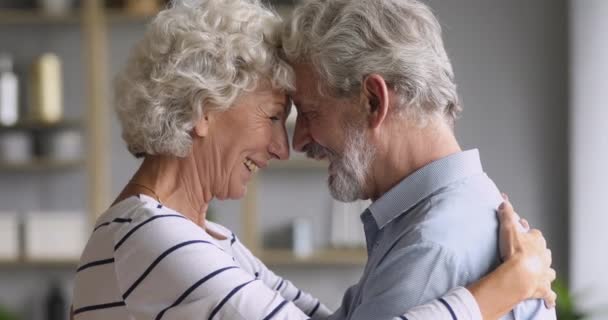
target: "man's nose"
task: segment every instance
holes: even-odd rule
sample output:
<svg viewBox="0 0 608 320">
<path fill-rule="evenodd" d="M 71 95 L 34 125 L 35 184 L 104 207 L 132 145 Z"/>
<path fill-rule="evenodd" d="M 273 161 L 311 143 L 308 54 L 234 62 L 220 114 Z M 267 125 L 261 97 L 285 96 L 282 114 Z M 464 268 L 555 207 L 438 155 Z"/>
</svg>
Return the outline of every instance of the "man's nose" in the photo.
<svg viewBox="0 0 608 320">
<path fill-rule="evenodd" d="M 296 123 L 292 142 L 293 146 L 293 149 L 299 152 L 304 152 L 304 147 L 312 142 L 312 138 L 311 138 L 307 121 L 302 117 L 299 114 L 296 119 Z"/>
</svg>

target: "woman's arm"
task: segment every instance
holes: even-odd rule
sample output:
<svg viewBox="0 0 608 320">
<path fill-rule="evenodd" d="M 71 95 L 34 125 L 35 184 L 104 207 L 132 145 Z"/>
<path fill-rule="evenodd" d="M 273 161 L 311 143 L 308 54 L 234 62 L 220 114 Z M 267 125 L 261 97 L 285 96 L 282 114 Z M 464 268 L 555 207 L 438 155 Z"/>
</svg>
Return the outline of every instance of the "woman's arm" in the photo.
<svg viewBox="0 0 608 320">
<path fill-rule="evenodd" d="M 501 255 L 505 262 L 493 272 L 468 288 L 477 300 L 484 319 L 496 319 L 505 314 L 521 301 L 528 299 L 544 299 L 546 306 L 551 308 L 555 306 L 556 295 L 551 288 L 551 282 L 556 278 L 556 273 L 551 267 L 551 252 L 546 246 L 546 242 L 539 230 L 530 230 L 528 223 L 516 214 L 511 204 L 505 196 L 505 201 L 499 209 L 500 229 L 500 243 Z"/>
<path fill-rule="evenodd" d="M 555 307 L 556 294 L 551 290 L 551 283 L 555 278 L 555 272 L 551 267 L 551 252 L 546 247 L 546 242 L 539 230 L 530 230 L 527 220 L 520 220 L 505 195 L 505 203 L 499 207 L 501 256 L 505 262 L 492 272 L 467 288 L 457 288 L 442 297 L 427 304 L 410 309 L 406 314 L 395 318 L 401 320 L 444 320 L 460 319 L 471 320 L 487 320 L 498 319 L 524 300 L 529 299 L 544 299 L 547 307 Z"/>
</svg>

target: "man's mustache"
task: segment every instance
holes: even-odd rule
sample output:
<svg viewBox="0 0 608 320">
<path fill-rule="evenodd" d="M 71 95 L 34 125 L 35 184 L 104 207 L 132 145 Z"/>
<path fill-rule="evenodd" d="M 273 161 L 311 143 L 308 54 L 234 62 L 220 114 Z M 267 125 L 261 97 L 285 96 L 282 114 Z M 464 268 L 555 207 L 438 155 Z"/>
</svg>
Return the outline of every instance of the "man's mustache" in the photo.
<svg viewBox="0 0 608 320">
<path fill-rule="evenodd" d="M 307 157 L 309 158 L 316 159 L 323 159 L 327 158 L 331 160 L 335 158 L 336 158 L 336 154 L 327 148 L 324 147 L 316 143 L 312 142 L 303 147 L 303 152 L 305 152 Z"/>
</svg>

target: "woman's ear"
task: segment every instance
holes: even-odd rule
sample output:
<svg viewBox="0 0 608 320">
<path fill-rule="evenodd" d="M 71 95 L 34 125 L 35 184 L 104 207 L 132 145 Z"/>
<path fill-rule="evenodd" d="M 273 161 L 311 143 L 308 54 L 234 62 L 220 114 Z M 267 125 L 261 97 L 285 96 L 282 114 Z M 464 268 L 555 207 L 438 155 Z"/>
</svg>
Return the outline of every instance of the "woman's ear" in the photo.
<svg viewBox="0 0 608 320">
<path fill-rule="evenodd" d="M 209 129 L 209 118 L 208 114 L 204 114 L 195 125 L 194 128 L 194 132 L 196 136 L 201 137 L 205 137 L 208 135 Z"/>
<path fill-rule="evenodd" d="M 389 110 L 389 97 L 388 88 L 383 77 L 377 74 L 371 74 L 364 79 L 363 86 L 363 92 L 367 116 L 369 121 L 368 122 L 371 129 L 377 129 L 383 122 L 385 120 Z"/>
</svg>

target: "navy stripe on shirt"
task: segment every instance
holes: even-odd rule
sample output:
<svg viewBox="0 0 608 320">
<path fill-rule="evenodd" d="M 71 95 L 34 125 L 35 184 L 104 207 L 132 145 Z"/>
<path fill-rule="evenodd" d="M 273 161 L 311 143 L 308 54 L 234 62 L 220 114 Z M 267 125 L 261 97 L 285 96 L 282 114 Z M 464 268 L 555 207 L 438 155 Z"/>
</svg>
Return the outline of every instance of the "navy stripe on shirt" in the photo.
<svg viewBox="0 0 608 320">
<path fill-rule="evenodd" d="M 452 308 L 443 298 L 439 298 L 438 300 L 448 309 L 451 315 L 453 320 L 457 320 L 457 318 Z"/>
<path fill-rule="evenodd" d="M 157 258 L 151 264 L 143 273 L 127 290 L 123 295 L 123 299 L 127 299 L 128 297 L 135 289 L 147 276 L 155 267 L 157 265 L 167 256 L 173 252 L 177 250 L 186 246 L 199 243 L 212 244 L 212 243 L 207 241 L 201 240 L 192 240 L 190 241 L 182 242 L 170 248 L 164 252 Z"/>
<path fill-rule="evenodd" d="M 298 298 L 299 300 L 299 298 L 301 294 L 301 290 L 299 289 L 298 288 L 298 292 L 294 299 L 291 301 L 296 301 Z"/>
<path fill-rule="evenodd" d="M 120 302 L 109 303 L 96 305 L 89 306 L 76 309 L 73 313 L 74 316 L 81 313 L 91 311 L 99 310 L 104 309 L 113 308 L 121 306 L 125 306 L 125 302 L 124 301 L 120 301 Z"/>
<path fill-rule="evenodd" d="M 117 223 L 128 223 L 132 222 L 132 219 L 118 218 L 114 219 L 114 220 L 103 223 L 94 228 L 93 232 L 97 231 L 99 228 L 110 225 L 112 222 Z"/>
<path fill-rule="evenodd" d="M 86 269 L 96 266 L 114 263 L 115 261 L 115 259 L 114 258 L 110 258 L 108 259 L 100 260 L 91 262 L 84 265 L 83 265 L 76 270 L 76 272 L 79 272 Z"/>
<path fill-rule="evenodd" d="M 308 316 L 311 316 L 312 317 L 319 307 L 320 306 L 320 302 L 319 300 L 313 309 L 309 314 L 308 312 Z"/>
<path fill-rule="evenodd" d="M 280 289 L 283 285 L 285 281 L 286 280 L 282 279 L 278 286 L 276 290 L 279 291 Z"/>
<path fill-rule="evenodd" d="M 269 320 L 285 306 L 285 305 L 289 302 L 285 300 L 275 308 L 271 313 L 266 316 L 263 320 Z"/>
<path fill-rule="evenodd" d="M 408 320 L 405 316 L 404 317 L 403 315 L 398 317 L 403 320 Z"/>
<path fill-rule="evenodd" d="M 115 245 L 114 250 L 115 251 L 119 249 L 130 236 L 140 228 L 146 224 L 154 220 L 161 218 L 175 217 L 180 218 L 186 219 L 184 216 L 180 215 L 173 214 L 171 215 L 157 215 L 150 218 L 144 221 L 132 229 Z"/>
<path fill-rule="evenodd" d="M 257 280 L 258 279 L 254 279 L 244 283 L 236 287 L 227 295 L 222 300 L 212 311 L 208 319 L 209 320 L 211 320 L 219 311 L 228 300 L 241 289 L 247 285 Z"/>
<path fill-rule="evenodd" d="M 197 288 L 205 282 L 210 279 L 221 273 L 230 269 L 238 269 L 238 266 L 228 266 L 230 267 L 225 267 L 217 270 L 209 274 L 203 278 L 198 281 L 190 287 L 171 305 L 164 309 L 159 313 L 155 319 L 159 320 L 162 318 L 166 311 L 178 305 L 191 293 Z"/>
</svg>

